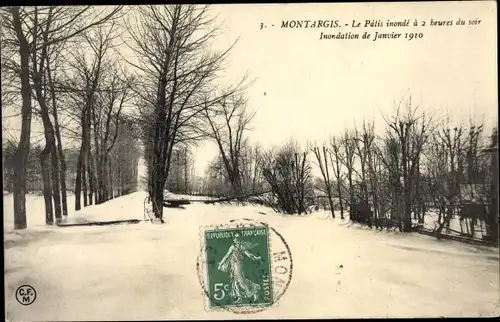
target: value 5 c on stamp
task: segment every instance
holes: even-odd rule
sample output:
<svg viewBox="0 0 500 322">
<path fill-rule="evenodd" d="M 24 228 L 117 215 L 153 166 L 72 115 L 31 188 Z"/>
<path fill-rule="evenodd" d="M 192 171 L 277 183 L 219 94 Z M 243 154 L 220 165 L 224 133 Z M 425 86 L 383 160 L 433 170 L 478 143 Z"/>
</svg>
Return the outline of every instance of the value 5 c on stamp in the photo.
<svg viewBox="0 0 500 322">
<path fill-rule="evenodd" d="M 279 233 L 265 224 L 248 221 L 242 223 L 215 227 L 205 227 L 201 235 L 202 243 L 202 252 L 198 264 L 198 274 L 207 299 L 209 310 L 226 309 L 231 310 L 237 313 L 249 313 L 263 310 L 277 302 L 287 288 L 291 278 L 291 254 L 287 244 Z"/>
</svg>

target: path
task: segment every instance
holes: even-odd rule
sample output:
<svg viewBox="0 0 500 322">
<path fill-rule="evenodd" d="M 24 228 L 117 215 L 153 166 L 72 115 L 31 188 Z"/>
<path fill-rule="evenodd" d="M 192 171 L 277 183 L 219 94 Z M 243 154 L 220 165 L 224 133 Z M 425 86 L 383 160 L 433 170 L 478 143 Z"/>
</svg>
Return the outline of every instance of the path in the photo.
<svg viewBox="0 0 500 322">
<path fill-rule="evenodd" d="M 147 223 L 113 226 L 40 229 L 31 229 L 15 238 L 8 232 L 5 256 L 6 296 L 7 319 L 13 320 L 81 320 L 225 319 L 330 317 L 441 316 L 459 316 L 498 315 L 499 271 L 498 252 L 418 235 L 405 236 L 340 226 L 339 220 L 321 219 L 322 215 L 316 214 L 305 217 L 272 215 L 270 210 L 259 206 L 234 206 L 206 205 L 201 203 L 189 205 L 184 209 L 168 209 L 165 213 L 169 222 L 163 225 Z M 294 270 L 291 284 L 278 306 L 250 316 L 227 313 L 209 313 L 205 311 L 202 292 L 197 279 L 195 262 L 200 250 L 198 226 L 225 222 L 234 218 L 248 218 L 266 221 L 285 237 L 293 254 Z M 144 192 L 139 192 L 110 201 L 102 205 L 90 207 L 72 216 L 91 218 L 142 218 Z M 15 301 L 14 292 L 20 284 L 31 284 L 38 292 L 38 299 L 31 306 L 21 306 Z"/>
</svg>

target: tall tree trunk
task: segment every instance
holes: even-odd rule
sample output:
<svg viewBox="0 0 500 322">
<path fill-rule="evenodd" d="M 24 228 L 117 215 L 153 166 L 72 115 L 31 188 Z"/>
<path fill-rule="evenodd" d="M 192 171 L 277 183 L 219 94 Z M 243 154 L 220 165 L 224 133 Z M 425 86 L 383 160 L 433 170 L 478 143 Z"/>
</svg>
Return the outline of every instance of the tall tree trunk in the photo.
<svg viewBox="0 0 500 322">
<path fill-rule="evenodd" d="M 99 199 L 98 201 L 99 196 L 98 191 L 98 184 L 96 167 L 96 163 L 94 158 L 92 158 L 92 162 L 93 167 L 92 168 L 93 174 L 92 178 L 93 188 L 92 194 L 93 193 L 94 204 L 96 205 L 99 204 Z"/>
<path fill-rule="evenodd" d="M 369 177 L 371 187 L 372 191 L 373 203 L 374 210 L 373 213 L 374 217 L 375 225 L 378 229 L 378 219 L 379 215 L 378 206 L 378 196 L 377 191 L 378 187 L 374 162 L 373 157 L 371 150 L 371 148 L 368 148 L 367 150 Z"/>
<path fill-rule="evenodd" d="M 154 189 L 155 183 L 154 175 L 155 171 L 154 166 L 155 168 L 153 161 L 152 162 L 153 157 L 152 156 L 148 156 L 149 159 L 148 164 L 149 162 L 148 167 L 148 191 L 150 198 L 153 199 L 154 197 Z"/>
<path fill-rule="evenodd" d="M 91 151 L 90 146 L 87 152 L 87 167 L 89 187 L 88 188 L 88 201 L 89 205 L 93 205 L 93 199 L 95 191 L 95 183 L 94 185 L 95 180 L 95 176 L 93 168 L 93 164 L 94 165 Z"/>
<path fill-rule="evenodd" d="M 103 177 L 102 164 L 99 156 L 99 152 L 96 151 L 96 178 L 97 184 L 96 188 L 97 196 L 97 200 L 96 204 L 100 204 L 104 202 L 104 195 L 103 186 L 104 188 Z"/>
<path fill-rule="evenodd" d="M 101 175 L 102 177 L 100 181 L 101 181 L 102 197 L 101 203 L 105 202 L 109 200 L 109 193 L 108 186 L 109 176 L 108 163 L 107 156 L 103 153 L 100 158 L 101 160 Z"/>
<path fill-rule="evenodd" d="M 153 204 L 153 210 L 155 217 L 160 219 L 163 223 L 163 205 L 164 187 L 166 179 L 166 174 L 164 170 L 165 164 L 165 154 L 168 147 L 166 121 L 167 121 L 166 104 L 166 84 L 166 68 L 163 68 L 162 74 L 160 78 L 157 99 L 158 99 L 155 111 L 156 121 L 152 143 L 153 147 L 152 170 L 151 176 L 152 186 L 151 197 Z M 166 56 L 169 60 L 169 55 Z"/>
<path fill-rule="evenodd" d="M 100 142 L 99 125 L 96 116 L 96 112 L 93 105 L 91 110 L 89 110 L 89 119 L 92 118 L 93 127 L 94 131 L 95 159 L 96 183 L 97 200 L 96 204 L 102 204 L 105 200 L 105 193 L 104 188 L 105 186 L 104 179 L 105 172 L 103 168 L 104 167 L 102 149 Z"/>
<path fill-rule="evenodd" d="M 405 127 L 403 134 L 403 137 L 401 138 L 402 154 L 403 178 L 403 185 L 404 183 L 403 192 L 404 196 L 403 207 L 403 232 L 411 232 L 411 191 L 409 174 L 408 167 L 408 131 Z"/>
<path fill-rule="evenodd" d="M 256 192 L 257 177 L 258 173 L 257 161 L 258 155 L 258 151 L 256 147 L 254 151 L 255 152 L 251 152 L 252 157 L 251 162 L 253 167 L 252 178 L 252 185 L 251 192 L 254 193 Z"/>
<path fill-rule="evenodd" d="M 52 166 L 51 175 L 53 194 L 55 214 L 56 221 L 60 221 L 62 218 L 61 195 L 60 192 L 60 175 L 59 177 L 60 171 L 58 161 L 58 157 L 57 152 L 55 138 L 52 138 L 51 143 L 52 146 L 51 151 L 51 164 Z"/>
<path fill-rule="evenodd" d="M 95 179 L 96 177 L 96 192 L 95 190 L 96 196 L 96 200 L 95 205 L 100 204 L 102 203 L 104 198 L 102 190 L 103 183 L 102 182 L 102 171 L 100 163 L 98 160 L 99 159 L 97 155 L 98 153 L 96 152 L 95 160 L 95 164 L 96 168 L 95 167 L 96 174 Z"/>
<path fill-rule="evenodd" d="M 320 148 L 315 148 L 315 153 L 319 164 L 326 190 L 331 214 L 332 214 L 332 218 L 335 218 L 335 213 L 334 206 L 332 198 L 332 194 L 328 167 L 327 150 L 325 146 L 323 146 L 322 151 L 322 155 L 319 149 Z M 323 163 L 322 161 L 321 159 L 323 159 Z"/>
<path fill-rule="evenodd" d="M 337 187 L 337 192 L 339 200 L 340 211 L 342 221 L 344 218 L 344 207 L 342 195 L 342 188 L 341 190 L 342 185 L 341 181 L 340 164 L 339 155 L 338 151 L 334 151 L 335 155 L 335 163 L 336 169 L 333 170 L 336 171 Z M 333 162 L 332 160 L 332 165 L 334 165 Z"/>
<path fill-rule="evenodd" d="M 47 148 L 50 154 L 50 162 L 51 168 L 50 175 L 52 190 L 52 195 L 54 203 L 54 208 L 56 220 L 60 220 L 62 218 L 61 201 L 59 182 L 59 168 L 57 151 L 54 130 L 52 123 L 50 119 L 48 106 L 47 106 L 44 95 L 42 91 L 42 80 L 39 74 L 35 74 L 34 81 L 34 86 L 41 112 L 42 123 L 44 128 L 44 134 Z"/>
<path fill-rule="evenodd" d="M 78 157 L 76 170 L 75 189 L 75 210 L 77 211 L 81 209 L 81 199 L 82 185 L 82 181 L 85 181 L 85 178 L 82 180 L 82 176 L 86 170 L 87 162 L 86 158 L 87 154 L 87 142 L 88 138 L 87 134 L 88 128 L 88 121 L 87 112 L 88 106 L 84 106 L 86 107 L 82 110 L 81 119 L 81 127 L 82 125 L 81 140 L 82 140 L 80 148 Z"/>
<path fill-rule="evenodd" d="M 50 148 L 46 143 L 45 147 L 39 156 L 40 160 L 41 169 L 43 186 L 43 192 L 45 208 L 45 212 L 46 224 L 52 225 L 54 221 L 52 202 L 52 192 L 50 176 L 50 169 L 48 160 L 50 155 Z"/>
<path fill-rule="evenodd" d="M 67 193 L 67 181 L 66 174 L 67 168 L 64 154 L 61 146 L 61 143 L 58 144 L 60 150 L 58 153 L 60 160 L 60 176 L 61 192 L 61 196 L 62 206 L 63 216 L 67 216 L 68 214 Z"/>
<path fill-rule="evenodd" d="M 80 151 L 77 162 L 76 170 L 75 187 L 75 211 L 77 211 L 81 209 L 81 200 L 82 180 L 82 171 L 84 161 L 83 160 L 83 153 Z"/>
<path fill-rule="evenodd" d="M 15 159 L 13 172 L 14 176 L 13 185 L 14 229 L 23 229 L 27 228 L 26 210 L 26 179 L 29 153 L 30 149 L 31 120 L 32 112 L 29 57 L 29 45 L 22 31 L 22 25 L 20 17 L 20 8 L 14 6 L 10 8 L 13 20 L 14 28 L 19 41 L 20 69 L 19 78 L 20 76 L 22 102 L 21 111 L 21 131 L 19 143 L 15 155 Z"/>
<path fill-rule="evenodd" d="M 47 46 L 40 48 L 40 54 L 38 51 L 34 51 L 31 56 L 32 60 L 32 76 L 33 86 L 40 109 L 40 114 L 44 130 L 45 146 L 50 155 L 50 163 L 51 167 L 50 176 L 54 206 L 56 220 L 60 220 L 62 215 L 60 189 L 59 186 L 59 168 L 57 150 L 54 129 L 50 116 L 49 108 L 47 104 L 47 97 L 48 89 L 46 69 L 45 65 L 47 56 Z M 35 6 L 35 14 L 34 25 L 35 31 L 38 27 L 38 12 Z M 44 32 L 42 41 L 47 42 L 47 34 Z M 34 44 L 37 45 L 37 36 L 34 36 Z M 49 25 L 50 23 L 50 13 L 49 15 Z"/>
<path fill-rule="evenodd" d="M 66 171 L 66 164 L 65 157 L 62 146 L 62 142 L 59 123 L 56 98 L 54 93 L 54 89 L 51 72 L 49 66 L 49 62 L 47 62 L 48 70 L 48 78 L 50 90 L 53 91 L 52 96 L 52 112 L 54 120 L 54 127 L 56 139 L 54 143 L 56 145 L 57 153 L 56 159 L 59 163 L 59 180 L 61 191 L 60 191 L 62 207 L 62 212 L 63 216 L 68 216 L 67 201 Z"/>
<path fill-rule="evenodd" d="M 121 167 L 121 161 L 120 163 L 118 159 L 118 161 L 116 165 L 117 176 L 116 174 L 117 180 L 117 188 L 116 186 L 117 191 L 117 195 L 119 196 L 123 195 L 123 183 Z"/>
<path fill-rule="evenodd" d="M 164 189 L 164 185 L 165 181 L 161 175 L 159 175 L 154 179 L 153 192 L 153 208 L 155 215 L 155 217 L 160 219 L 163 223 L 163 209 Z"/>
<path fill-rule="evenodd" d="M 351 217 L 354 214 L 353 209 L 354 204 L 355 200 L 354 195 L 354 189 L 352 168 L 349 170 L 348 171 L 348 176 L 349 194 L 349 213 Z"/>
<path fill-rule="evenodd" d="M 188 151 L 187 150 L 187 146 L 184 150 L 184 179 L 185 193 L 189 193 L 188 184 L 188 159 L 187 155 Z"/>
<path fill-rule="evenodd" d="M 129 182 L 128 180 L 127 183 L 127 184 L 131 183 L 133 188 L 134 193 L 138 188 L 138 171 L 139 159 L 136 155 L 135 157 L 133 166 L 132 177 Z"/>
<path fill-rule="evenodd" d="M 112 158 L 109 158 L 107 172 L 108 170 L 108 195 L 109 199 L 113 199 L 114 197 L 114 187 L 113 180 L 114 182 L 113 169 L 113 162 Z"/>
<path fill-rule="evenodd" d="M 419 225 L 424 223 L 425 213 L 425 205 L 422 198 L 421 189 L 421 183 L 420 162 L 420 155 L 418 155 L 416 161 L 416 191 L 416 197 L 418 205 L 418 221 Z"/>
<path fill-rule="evenodd" d="M 165 183 L 167 178 L 166 178 L 165 174 L 161 148 L 156 151 L 153 171 L 152 181 L 153 179 L 152 186 L 153 189 L 152 192 L 153 210 L 157 219 L 158 217 L 163 224 L 163 211 L 164 189 Z M 162 145 L 162 141 L 157 144 Z M 166 161 L 170 163 L 170 160 Z"/>
<path fill-rule="evenodd" d="M 339 178 L 337 181 L 337 193 L 339 197 L 339 202 L 341 217 L 342 221 L 344 218 L 344 207 L 342 195 L 341 182 Z"/>
<path fill-rule="evenodd" d="M 92 203 L 88 201 L 88 181 L 90 176 L 89 169 L 91 165 L 89 162 L 88 156 L 88 152 L 90 148 L 90 144 L 87 130 L 85 129 L 84 128 L 85 133 L 85 137 L 84 142 L 85 146 L 82 148 L 84 149 L 83 154 L 83 158 L 84 162 L 82 165 L 81 173 L 82 179 L 82 191 L 84 203 L 84 207 L 88 207 L 87 206 Z"/>
<path fill-rule="evenodd" d="M 85 164 L 82 168 L 82 191 L 84 202 L 84 207 L 87 207 L 89 204 L 87 196 L 88 192 L 88 182 L 87 184 L 88 176 L 88 160 L 86 160 Z"/>
<path fill-rule="evenodd" d="M 180 160 L 179 152 L 177 152 L 176 155 L 176 169 L 175 167 L 176 173 L 176 192 L 179 193 L 180 191 L 180 163 L 179 158 Z"/>
</svg>

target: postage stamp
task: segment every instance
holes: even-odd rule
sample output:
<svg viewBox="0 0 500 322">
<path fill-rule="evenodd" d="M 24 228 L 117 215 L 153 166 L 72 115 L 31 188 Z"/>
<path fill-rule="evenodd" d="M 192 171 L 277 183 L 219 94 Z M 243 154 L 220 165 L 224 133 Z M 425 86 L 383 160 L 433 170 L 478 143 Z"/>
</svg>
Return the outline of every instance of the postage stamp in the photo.
<svg viewBox="0 0 500 322">
<path fill-rule="evenodd" d="M 276 303 L 287 289 L 292 277 L 292 259 L 290 250 L 284 239 L 276 230 L 265 223 L 245 219 L 218 226 L 202 227 L 200 237 L 202 242 L 201 253 L 198 259 L 198 275 L 207 301 L 206 306 L 208 310 L 230 310 L 236 313 L 250 313 L 260 311 Z"/>
</svg>

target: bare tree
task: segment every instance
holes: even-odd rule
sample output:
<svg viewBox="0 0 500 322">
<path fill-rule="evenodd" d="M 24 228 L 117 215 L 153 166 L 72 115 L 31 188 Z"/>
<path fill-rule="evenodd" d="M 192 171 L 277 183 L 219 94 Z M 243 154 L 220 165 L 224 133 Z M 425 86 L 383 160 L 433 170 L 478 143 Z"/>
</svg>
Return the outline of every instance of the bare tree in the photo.
<svg viewBox="0 0 500 322">
<path fill-rule="evenodd" d="M 331 213 L 333 218 L 335 218 L 335 213 L 332 194 L 332 189 L 330 177 L 328 161 L 329 159 L 328 155 L 330 154 L 326 146 L 323 146 L 321 151 L 319 147 L 315 147 L 312 149 L 316 157 L 317 163 L 322 175 L 323 180 L 323 184 L 325 188 L 327 195 Z"/>
<path fill-rule="evenodd" d="M 349 213 L 352 214 L 352 207 L 354 204 L 354 193 L 355 195 L 354 186 L 354 181 L 356 153 L 355 154 L 356 150 L 355 134 L 346 130 L 343 135 L 341 139 L 341 143 L 343 150 L 344 157 L 345 158 L 341 159 L 343 165 L 345 166 L 348 184 L 349 199 L 347 203 L 349 207 Z"/>
<path fill-rule="evenodd" d="M 240 161 L 241 168 L 241 173 L 242 189 L 245 194 L 252 193 L 258 193 L 264 191 L 264 181 L 262 177 L 262 170 L 260 166 L 258 161 L 260 156 L 261 147 L 257 144 L 252 145 L 246 140 L 242 143 L 241 162 Z"/>
<path fill-rule="evenodd" d="M 20 76 L 22 102 L 21 111 L 21 131 L 19 143 L 15 156 L 14 179 L 13 187 L 14 207 L 14 229 L 23 229 L 27 227 L 26 212 L 26 171 L 30 147 L 31 123 L 32 111 L 30 76 L 30 42 L 27 37 L 28 37 L 23 30 L 23 21 L 20 7 L 12 7 L 10 8 L 2 8 L 3 31 L 9 29 L 14 31 L 15 38 L 13 37 L 14 46 L 18 48 L 20 63 L 19 78 Z M 4 11 L 10 10 L 10 15 Z"/>
<path fill-rule="evenodd" d="M 335 179 L 336 179 L 336 185 L 337 193 L 339 200 L 340 209 L 341 215 L 341 219 L 344 219 L 344 211 L 343 188 L 343 177 L 341 173 L 342 171 L 342 160 L 345 160 L 346 157 L 341 148 L 342 140 L 337 139 L 336 137 L 332 137 L 330 141 L 330 146 L 332 150 L 332 153 L 330 153 L 331 162 L 333 167 Z"/>
<path fill-rule="evenodd" d="M 374 204 L 377 208 L 377 220 L 376 225 L 379 227 L 385 227 L 389 228 L 393 226 L 396 217 L 395 206 L 399 201 L 396 191 L 400 182 L 399 177 L 397 163 L 397 144 L 389 136 L 381 139 L 373 145 L 373 149 L 370 151 L 371 163 L 371 174 L 373 182 L 374 198 L 378 201 Z"/>
<path fill-rule="evenodd" d="M 277 150 L 272 149 L 263 154 L 260 161 L 262 165 L 264 178 L 269 185 L 273 195 L 275 208 L 280 211 L 290 214 L 296 213 L 300 214 L 305 212 L 308 205 L 306 198 L 308 190 L 312 188 L 311 175 L 311 169 L 307 151 L 302 151 L 297 143 L 291 141 Z"/>
<path fill-rule="evenodd" d="M 395 139 L 400 150 L 400 159 L 401 173 L 403 184 L 403 207 L 402 230 L 407 232 L 412 230 L 411 214 L 413 207 L 413 201 L 412 192 L 413 194 L 418 161 L 424 145 L 427 141 L 429 132 L 431 131 L 432 118 L 427 116 L 426 112 L 419 112 L 418 107 L 412 107 L 411 96 L 404 102 L 404 97 L 396 107 L 396 115 L 390 119 L 384 118 L 388 127 L 388 134 Z"/>
<path fill-rule="evenodd" d="M 180 142 L 192 142 L 204 137 L 203 121 L 204 111 L 230 94 L 235 92 L 240 83 L 218 96 L 214 81 L 217 77 L 229 49 L 221 53 L 209 53 L 209 45 L 217 31 L 213 26 L 214 18 L 209 18 L 207 6 L 199 8 L 193 5 L 165 5 L 163 6 L 142 6 L 137 8 L 134 17 L 134 24 L 128 24 L 128 30 L 134 45 L 130 48 L 140 57 L 138 63 L 128 62 L 138 68 L 140 75 L 135 92 L 143 109 L 141 115 L 145 129 L 144 138 L 146 149 L 149 183 L 149 191 L 156 217 L 163 221 L 163 189 L 169 173 L 173 148 Z"/>
<path fill-rule="evenodd" d="M 251 192 L 254 193 L 262 191 L 265 189 L 264 184 L 264 180 L 262 174 L 262 169 L 260 166 L 259 161 L 261 153 L 261 147 L 258 145 L 254 145 L 251 151 L 251 157 L 249 162 L 251 165 Z"/>
<path fill-rule="evenodd" d="M 356 129 L 355 134 L 356 132 L 356 151 L 361 163 L 361 183 L 362 199 L 365 206 L 369 209 L 371 208 L 369 198 L 370 193 L 368 189 L 368 184 L 370 188 L 374 210 L 373 212 L 375 223 L 377 226 L 378 201 L 377 197 L 376 176 L 373 166 L 373 155 L 375 135 L 374 130 L 374 122 L 369 123 L 363 120 L 362 129 L 360 130 Z"/>
<path fill-rule="evenodd" d="M 386 222 L 386 226 L 390 227 L 397 224 L 401 232 L 403 228 L 401 224 L 401 214 L 404 209 L 402 208 L 403 202 L 403 189 L 401 181 L 401 172 L 400 157 L 401 151 L 399 143 L 391 134 L 386 134 L 382 144 L 375 149 L 378 159 L 383 165 L 382 171 L 379 171 L 379 182 L 383 174 L 385 189 L 382 189 L 382 185 L 380 185 L 378 194 L 380 206 L 379 209 L 379 218 Z M 387 221 L 387 213 L 390 212 L 389 217 Z"/>
<path fill-rule="evenodd" d="M 245 99 L 241 96 L 232 96 L 221 100 L 213 109 L 205 111 L 208 122 L 211 130 L 210 135 L 217 145 L 221 159 L 222 159 L 227 176 L 232 188 L 234 196 L 240 196 L 243 192 L 243 186 L 242 179 L 244 170 L 241 166 L 243 149 L 246 144 L 245 131 L 250 130 L 249 125 L 255 114 L 247 112 Z"/>
</svg>

